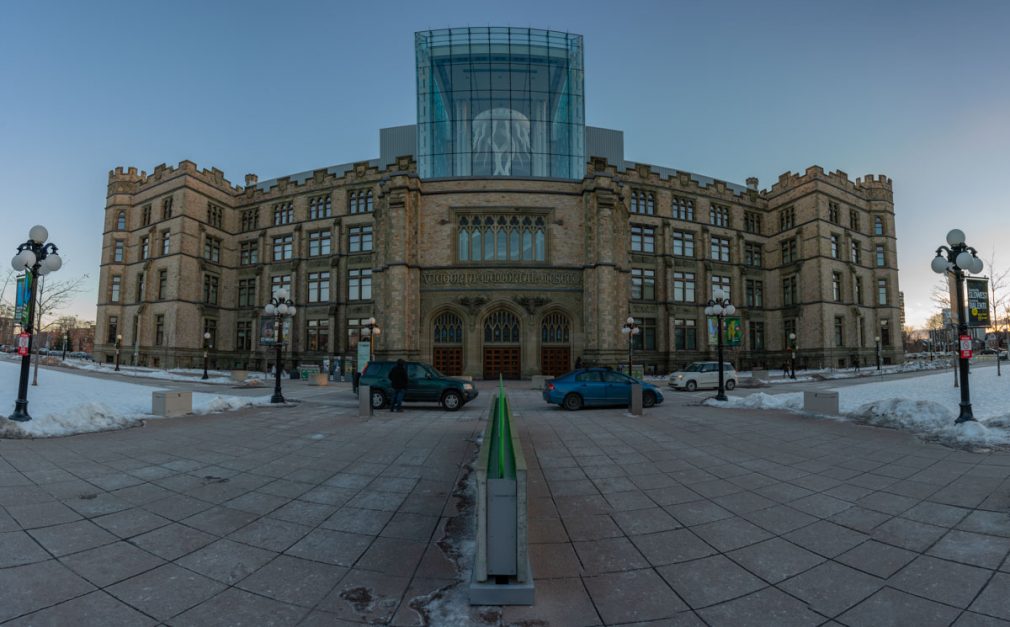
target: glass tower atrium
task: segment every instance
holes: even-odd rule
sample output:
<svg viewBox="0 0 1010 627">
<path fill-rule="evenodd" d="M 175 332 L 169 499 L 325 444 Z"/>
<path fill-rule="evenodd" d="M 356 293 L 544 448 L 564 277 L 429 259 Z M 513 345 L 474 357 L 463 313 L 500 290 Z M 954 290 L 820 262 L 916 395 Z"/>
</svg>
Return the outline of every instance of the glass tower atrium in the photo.
<svg viewBox="0 0 1010 627">
<path fill-rule="evenodd" d="M 418 167 L 422 178 L 464 177 L 536 177 L 581 180 L 585 171 L 585 137 L 583 60 L 583 41 L 581 35 L 526 28 L 484 27 L 423 31 L 415 34 L 417 74 L 417 145 Z"/>
</svg>

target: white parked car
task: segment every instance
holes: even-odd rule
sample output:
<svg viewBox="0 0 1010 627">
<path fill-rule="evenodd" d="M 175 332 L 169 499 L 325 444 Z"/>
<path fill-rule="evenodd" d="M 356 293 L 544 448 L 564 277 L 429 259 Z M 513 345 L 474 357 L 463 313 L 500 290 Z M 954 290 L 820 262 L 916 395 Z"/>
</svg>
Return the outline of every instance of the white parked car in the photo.
<svg viewBox="0 0 1010 627">
<path fill-rule="evenodd" d="M 717 388 L 719 379 L 718 362 L 694 362 L 683 370 L 672 373 L 668 378 L 669 386 L 676 389 L 683 389 L 691 391 L 701 388 Z M 726 390 L 733 390 L 739 381 L 734 367 L 731 363 L 723 362 L 724 384 Z"/>
</svg>

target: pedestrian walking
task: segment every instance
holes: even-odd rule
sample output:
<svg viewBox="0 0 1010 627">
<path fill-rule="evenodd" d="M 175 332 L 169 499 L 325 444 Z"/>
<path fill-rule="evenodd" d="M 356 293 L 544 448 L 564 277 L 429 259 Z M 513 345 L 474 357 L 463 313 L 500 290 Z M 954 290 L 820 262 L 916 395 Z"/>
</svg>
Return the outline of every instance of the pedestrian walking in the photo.
<svg viewBox="0 0 1010 627">
<path fill-rule="evenodd" d="M 355 368 L 352 374 L 352 384 L 353 392 L 356 396 L 358 394 L 360 378 L 360 372 Z"/>
<path fill-rule="evenodd" d="M 408 384 L 408 376 L 406 367 L 403 359 L 399 359 L 391 370 L 388 376 L 394 392 L 390 410 L 392 412 L 403 412 L 402 405 Z"/>
</svg>

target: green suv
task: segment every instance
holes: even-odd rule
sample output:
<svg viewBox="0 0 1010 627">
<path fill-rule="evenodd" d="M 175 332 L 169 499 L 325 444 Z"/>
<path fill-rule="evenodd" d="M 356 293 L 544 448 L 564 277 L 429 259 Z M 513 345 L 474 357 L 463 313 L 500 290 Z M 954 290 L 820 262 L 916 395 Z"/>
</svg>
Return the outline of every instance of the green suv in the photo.
<svg viewBox="0 0 1010 627">
<path fill-rule="evenodd" d="M 428 401 L 439 402 L 446 410 L 455 411 L 478 396 L 478 391 L 471 382 L 445 376 L 429 365 L 418 362 L 405 362 L 408 378 L 408 384 L 404 401 L 409 402 L 423 402 Z M 372 407 L 378 410 L 390 404 L 393 394 L 393 389 L 388 376 L 396 361 L 374 361 L 368 363 L 363 371 L 359 382 L 361 386 L 370 386 Z"/>
</svg>

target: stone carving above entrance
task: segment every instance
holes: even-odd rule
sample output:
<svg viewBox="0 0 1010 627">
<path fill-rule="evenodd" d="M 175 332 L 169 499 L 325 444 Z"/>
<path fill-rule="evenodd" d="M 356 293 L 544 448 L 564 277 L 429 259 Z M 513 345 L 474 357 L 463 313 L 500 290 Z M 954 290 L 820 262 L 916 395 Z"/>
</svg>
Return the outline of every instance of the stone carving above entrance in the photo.
<svg viewBox="0 0 1010 627">
<path fill-rule="evenodd" d="M 532 315 L 540 308 L 551 302 L 551 299 L 546 297 L 540 297 L 516 296 L 512 299 L 515 302 L 526 310 L 528 314 Z"/>
<path fill-rule="evenodd" d="M 459 304 L 466 308 L 469 314 L 473 316 L 488 302 L 488 298 L 481 296 L 477 296 L 473 297 L 461 297 L 456 300 Z"/>
<path fill-rule="evenodd" d="M 465 269 L 426 270 L 421 272 L 421 288 L 426 290 L 455 289 L 467 287 L 523 287 L 563 289 L 582 288 L 582 272 L 577 270 L 552 269 L 490 268 Z"/>
</svg>

